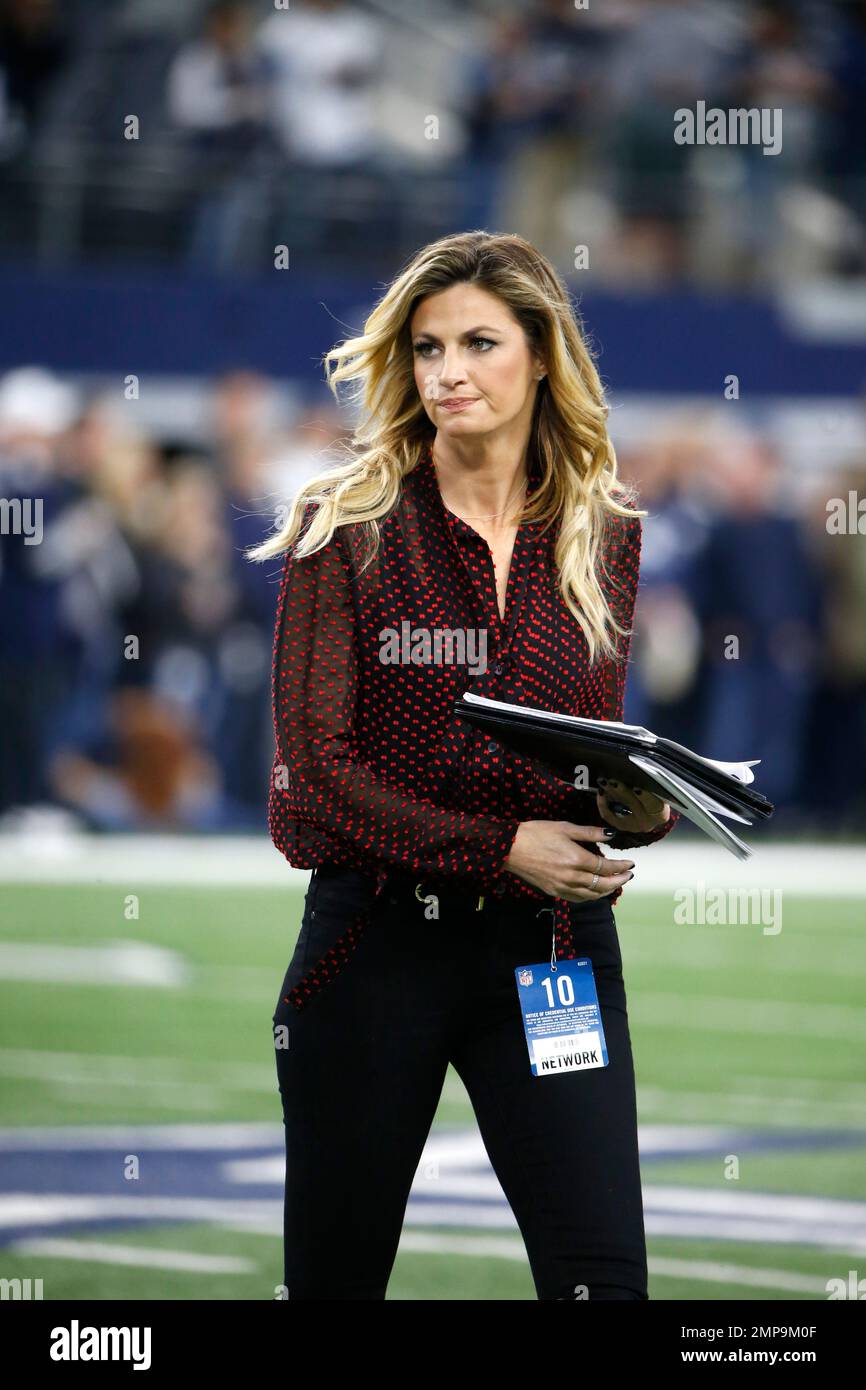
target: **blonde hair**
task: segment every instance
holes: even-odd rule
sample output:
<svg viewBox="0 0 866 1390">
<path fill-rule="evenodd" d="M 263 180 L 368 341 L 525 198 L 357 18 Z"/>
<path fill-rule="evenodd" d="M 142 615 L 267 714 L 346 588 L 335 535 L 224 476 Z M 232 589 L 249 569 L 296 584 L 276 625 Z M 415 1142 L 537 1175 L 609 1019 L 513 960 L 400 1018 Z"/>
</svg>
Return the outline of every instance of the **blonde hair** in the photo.
<svg viewBox="0 0 866 1390">
<path fill-rule="evenodd" d="M 616 518 L 647 514 L 634 509 L 635 492 L 618 480 L 616 456 L 607 432 L 607 410 L 603 388 L 567 290 L 548 260 L 521 236 L 476 230 L 446 236 L 422 248 L 389 286 L 365 322 L 363 333 L 331 349 L 323 358 L 326 380 L 339 401 L 338 385 L 356 383 L 351 399 L 360 407 L 349 460 L 308 480 L 298 489 L 283 527 L 248 552 L 250 559 L 265 560 L 290 548 L 300 558 L 326 546 L 337 527 L 358 524 L 367 532 L 367 565 L 379 547 L 379 520 L 398 503 L 403 478 L 417 465 L 423 447 L 436 434 L 416 386 L 409 321 L 421 299 L 458 283 L 472 283 L 502 299 L 522 327 L 531 350 L 538 353 L 546 367 L 535 402 L 527 464 L 536 463 L 541 481 L 522 511 L 521 521 L 560 525 L 554 554 L 564 601 L 586 636 L 591 663 L 600 655 L 617 658 L 611 633 L 627 634 L 614 617 L 596 570 L 606 556 L 608 531 Z M 604 568 L 615 591 L 620 579 Z M 315 503 L 308 526 L 305 513 Z"/>
</svg>

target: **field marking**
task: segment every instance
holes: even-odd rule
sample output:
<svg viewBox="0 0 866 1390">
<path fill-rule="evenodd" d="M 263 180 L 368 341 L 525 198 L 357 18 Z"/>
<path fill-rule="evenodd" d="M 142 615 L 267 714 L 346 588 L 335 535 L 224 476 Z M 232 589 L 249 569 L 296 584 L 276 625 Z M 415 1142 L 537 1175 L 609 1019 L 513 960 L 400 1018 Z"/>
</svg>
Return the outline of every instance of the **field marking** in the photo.
<svg viewBox="0 0 866 1390">
<path fill-rule="evenodd" d="M 866 1201 L 794 1194 L 740 1191 L 717 1188 L 687 1187 L 654 1183 L 648 1186 L 653 1195 L 653 1206 L 671 1211 L 694 1213 L 730 1214 L 761 1219 L 770 1212 L 777 1219 L 802 1219 L 819 1226 L 836 1222 L 846 1222 L 866 1226 Z"/>
<path fill-rule="evenodd" d="M 193 1252 L 44 1237 L 34 1237 L 11 1243 L 9 1252 L 22 1256 L 215 1275 L 256 1273 L 256 1262 L 245 1257 L 204 1255 Z M 826 1294 L 826 1283 L 818 1276 L 726 1263 L 650 1256 L 648 1262 L 650 1276 L 727 1284 L 732 1286 L 774 1289 L 807 1294 Z M 528 1258 L 522 1238 L 440 1235 L 419 1231 L 407 1231 L 401 1236 L 399 1252 L 504 1259 L 528 1266 Z"/>
<path fill-rule="evenodd" d="M 0 939 L 0 981 L 30 981 L 54 987 L 99 985 L 186 988 L 198 998 L 230 1000 L 237 1003 L 260 1004 L 276 995 L 285 970 L 282 960 L 273 966 L 197 965 L 174 950 L 143 941 L 117 939 L 70 945 L 60 940 L 39 942 Z M 651 947 L 628 937 L 628 927 L 619 926 L 627 984 L 634 970 L 662 967 L 667 972 L 692 973 L 704 970 L 741 970 L 742 942 L 723 941 L 716 937 L 684 941 L 678 926 L 676 939 L 667 934 Z M 859 952 L 840 948 L 831 953 L 818 937 L 789 937 L 784 938 L 784 947 L 761 959 L 751 956 L 748 963 L 752 975 L 824 976 L 836 980 L 866 975 L 866 944 Z"/>
<path fill-rule="evenodd" d="M 643 1187 L 645 1228 L 648 1237 L 684 1240 L 708 1240 L 731 1243 L 810 1246 L 826 1252 L 860 1257 L 866 1254 L 866 1226 L 854 1231 L 843 1214 L 832 1226 L 814 1224 L 805 1218 L 773 1216 L 772 1209 L 776 1194 L 758 1193 L 748 1195 L 759 1198 L 766 1217 L 759 1221 L 752 1211 L 742 1215 L 733 1211 L 717 1212 L 710 1210 L 670 1210 L 658 1204 L 654 1185 L 645 1183 Z M 479 1230 L 516 1230 L 516 1222 L 507 1204 L 481 1201 L 425 1202 L 410 1199 L 405 1218 L 405 1225 L 424 1228 L 439 1226 L 454 1228 L 466 1227 Z M 701 1189 L 681 1189 L 683 1201 Z"/>
<path fill-rule="evenodd" d="M 284 1131 L 281 1123 L 260 1122 L 208 1124 L 36 1126 L 0 1129 L 0 1151 L 121 1149 L 125 1151 L 193 1149 L 207 1151 L 284 1148 Z M 700 1126 L 652 1124 L 639 1127 L 643 1151 L 679 1149 L 686 1156 L 701 1145 L 734 1141 L 737 1137 L 736 1127 L 710 1124 Z M 431 1152 L 444 1161 L 459 1163 L 477 1159 L 484 1151 L 477 1128 L 443 1126 L 432 1130 L 428 1143 Z"/>
<path fill-rule="evenodd" d="M 469 1237 L 436 1235 L 419 1231 L 404 1232 L 400 1238 L 399 1252 L 423 1253 L 500 1258 L 519 1262 L 528 1265 L 527 1253 L 522 1239 L 512 1239 L 504 1237 L 473 1236 Z"/>
<path fill-rule="evenodd" d="M 20 1256 L 79 1261 L 93 1263 L 218 1275 L 255 1273 L 257 1267 L 255 1262 L 245 1257 L 208 1255 L 187 1251 L 172 1250 L 55 1238 L 32 1237 L 11 1243 L 8 1249 Z"/>
<path fill-rule="evenodd" d="M 71 945 L 67 944 L 0 941 L 0 981 L 36 981 L 43 985 L 76 986 L 136 986 L 180 988 L 189 985 L 193 974 L 185 959 L 175 951 L 142 941 L 116 939 L 96 944 Z"/>
<path fill-rule="evenodd" d="M 795 1092 L 804 1090 L 835 1091 L 852 1096 L 852 1102 L 856 1097 L 864 1107 L 864 1117 L 866 1117 L 866 1082 L 831 1080 L 820 1078 L 784 1077 L 750 1075 L 730 1077 L 731 1082 L 758 1090 L 762 1087 L 772 1088 L 789 1089 Z"/>
<path fill-rule="evenodd" d="M 276 1078 L 269 1063 L 211 1063 L 203 1059 L 182 1059 L 0 1048 L 0 1078 L 26 1081 L 55 1093 L 83 1092 L 91 1106 L 113 1106 L 134 1085 L 139 1105 L 154 1108 L 174 1108 L 183 1113 L 211 1114 L 226 1103 L 226 1098 L 240 1093 L 277 1095 Z M 688 1120 L 696 1107 L 704 1111 L 712 1107 L 715 1113 L 704 1123 L 753 1128 L 755 1111 L 762 1120 L 816 1127 L 842 1123 L 863 1129 L 866 1116 L 866 1083 L 829 1081 L 818 1079 L 731 1076 L 728 1082 L 739 1089 L 694 1090 L 637 1084 L 638 1110 Z M 445 1103 L 471 1112 L 471 1101 L 457 1072 L 448 1071 L 442 1097 Z M 728 1119 L 730 1112 L 743 1112 L 743 1118 Z M 4 1141 L 0 1130 L 0 1151 Z"/>
<path fill-rule="evenodd" d="M 733 1286 L 760 1288 L 807 1294 L 826 1294 L 826 1283 L 819 1276 L 798 1274 L 786 1270 L 746 1266 L 727 1263 L 649 1256 L 648 1269 L 650 1277 L 729 1284 Z M 472 1237 L 438 1236 L 421 1232 L 408 1232 L 401 1237 L 399 1252 L 469 1256 L 504 1259 L 529 1265 L 523 1241 L 499 1237 Z"/>
<path fill-rule="evenodd" d="M 159 1114 L 172 1110 L 185 1117 L 197 1116 L 203 1121 L 225 1112 L 225 1094 L 199 1085 L 187 1103 L 182 1090 L 154 1087 L 138 1089 L 134 1106 L 142 1115 L 151 1110 Z M 46 1077 L 41 1084 L 56 1104 L 74 1103 L 76 1111 L 85 1100 L 90 1108 L 116 1112 L 129 1097 L 129 1088 L 119 1083 L 111 1083 L 96 1091 L 86 1082 L 55 1081 Z"/>
<path fill-rule="evenodd" d="M 770 1034 L 866 1042 L 866 1011 L 856 1005 L 806 1002 L 790 1003 L 773 999 L 753 999 L 736 996 L 682 995 L 628 988 L 629 1021 L 638 1027 L 766 1036 Z"/>
<path fill-rule="evenodd" d="M 0 1194 L 0 1229 L 24 1225 L 41 1226 L 75 1225 L 92 1220 L 135 1223 L 139 1221 L 157 1222 L 168 1221 L 189 1224 L 200 1222 L 230 1224 L 239 1215 L 237 1198 L 215 1199 L 165 1196 L 141 1197 L 133 1193 L 115 1196 L 52 1192 L 48 1193 L 11 1192 Z M 265 1221 L 275 1230 L 280 1229 L 282 1204 L 278 1199 L 254 1200 L 244 1201 L 244 1216 Z"/>
<path fill-rule="evenodd" d="M 281 1230 L 284 1134 L 278 1125 L 187 1126 L 58 1129 L 0 1132 L 0 1145 L 8 1155 L 6 1193 L 0 1196 L 0 1226 L 15 1241 L 48 1234 L 82 1240 L 81 1225 L 101 1223 L 134 1228 L 137 1222 L 190 1224 L 196 1222 L 278 1238 Z M 645 1226 L 650 1237 L 795 1246 L 866 1256 L 866 1201 L 739 1189 L 728 1184 L 704 1186 L 659 1182 L 643 1182 Z M 493 1173 L 480 1133 L 474 1128 L 434 1130 L 425 1146 L 413 1180 L 404 1223 L 410 1232 L 446 1235 L 446 1228 L 470 1239 L 489 1233 L 516 1234 L 516 1220 Z M 759 1154 L 762 1135 L 716 1125 L 695 1127 L 665 1125 L 639 1127 L 642 1158 L 675 1152 L 684 1157 L 708 1148 L 730 1153 L 744 1140 Z M 103 1161 L 94 1167 L 96 1191 L 85 1191 L 90 1152 L 105 1160 L 111 1147 L 119 1155 L 159 1148 L 170 1162 L 155 1164 L 157 1191 L 141 1193 L 134 1184 L 112 1180 Z M 42 1153 L 73 1152 L 81 1153 L 76 1166 L 66 1164 L 74 1191 L 42 1191 L 39 1162 Z M 56 1174 L 56 1160 L 49 1158 L 44 1171 Z M 195 1196 L 203 1182 L 211 1197 Z M 179 1162 L 184 1146 L 195 1155 Z"/>
<path fill-rule="evenodd" d="M 751 1113 L 757 1110 L 762 1120 L 793 1124 L 800 1128 L 810 1126 L 820 1131 L 827 1119 L 835 1123 L 856 1121 L 854 1128 L 865 1133 L 863 1101 L 786 1097 L 778 1099 L 772 1095 L 770 1085 L 766 1094 L 718 1090 L 693 1091 L 643 1085 L 637 1085 L 637 1106 L 639 1114 L 647 1110 L 664 1113 L 672 1120 L 687 1119 L 702 1107 L 714 1109 L 713 1119 L 722 1123 L 718 1110 L 739 1109 L 747 1113 L 743 1119 L 723 1122 L 743 1128 L 755 1125 Z M 689 1107 L 689 1115 L 676 1114 L 684 1105 Z"/>
<path fill-rule="evenodd" d="M 91 836 L 85 833 L 59 835 L 44 833 L 0 836 L 0 883 L 124 885 L 131 892 L 140 884 L 213 887 L 255 887 L 294 890 L 307 886 L 310 871 L 292 868 L 266 836 Z M 866 860 L 861 842 L 821 842 L 821 889 L 816 890 L 812 845 L 798 842 L 764 842 L 759 829 L 751 834 L 752 858 L 742 862 L 703 837 L 677 839 L 677 830 L 661 844 L 638 847 L 640 892 L 669 893 L 703 882 L 707 888 L 779 888 L 823 899 L 839 896 L 860 898 L 866 895 Z"/>
<path fill-rule="evenodd" d="M 47 1237 L 32 1237 L 11 1243 L 9 1252 L 21 1256 L 138 1268 L 145 1268 L 215 1275 L 255 1274 L 258 1265 L 247 1257 L 206 1255 L 191 1252 Z M 818 1276 L 800 1274 L 788 1271 L 709 1261 L 650 1256 L 647 1263 L 650 1277 L 717 1283 L 738 1287 L 760 1288 L 826 1296 L 826 1283 Z M 403 1231 L 398 1253 L 503 1259 L 528 1266 L 528 1258 L 522 1238 L 441 1235 L 420 1231 Z"/>
<path fill-rule="evenodd" d="M 94 1053 L 0 1048 L 0 1076 L 67 1085 L 150 1088 L 183 1091 L 203 1085 L 210 1085 L 215 1093 L 238 1091 L 270 1093 L 277 1091 L 277 1078 L 272 1066 L 262 1063 L 226 1063 L 210 1062 L 205 1059 L 180 1059 L 155 1056 L 139 1057 Z M 270 1030 L 263 1035 L 270 1044 Z"/>
<path fill-rule="evenodd" d="M 763 1268 L 708 1261 L 694 1261 L 665 1257 L 648 1257 L 649 1276 L 656 1277 L 696 1280 L 749 1287 L 786 1290 L 790 1292 L 819 1293 L 827 1297 L 826 1281 L 822 1282 L 819 1276 L 804 1275 L 783 1270 Z"/>
<path fill-rule="evenodd" d="M 33 1126 L 0 1130 L 0 1153 L 34 1149 L 67 1150 L 119 1149 L 137 1152 L 145 1150 L 213 1150 L 281 1146 L 284 1141 L 283 1125 L 266 1122 L 233 1123 L 227 1122 L 214 1124 L 176 1124 L 89 1126 Z"/>
</svg>

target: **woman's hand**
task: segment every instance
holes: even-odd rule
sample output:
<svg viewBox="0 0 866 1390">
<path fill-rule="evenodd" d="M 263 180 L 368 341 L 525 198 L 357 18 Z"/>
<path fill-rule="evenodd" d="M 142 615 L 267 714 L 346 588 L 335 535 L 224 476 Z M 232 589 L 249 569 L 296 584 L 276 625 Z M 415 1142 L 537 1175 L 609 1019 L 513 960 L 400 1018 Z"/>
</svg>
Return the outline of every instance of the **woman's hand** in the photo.
<svg viewBox="0 0 866 1390">
<path fill-rule="evenodd" d="M 597 806 L 600 814 L 605 821 L 626 833 L 641 834 L 651 831 L 669 820 L 671 812 L 671 806 L 649 791 L 627 786 L 616 780 L 598 778 Z"/>
<path fill-rule="evenodd" d="M 572 901 L 595 901 L 619 888 L 632 877 L 633 861 L 608 861 L 601 852 L 594 853 L 582 847 L 579 841 L 606 841 L 607 833 L 601 826 L 580 826 L 564 821 L 528 821 L 520 824 L 504 867 L 547 894 Z M 590 886 L 595 874 L 599 874 L 594 888 Z"/>
</svg>

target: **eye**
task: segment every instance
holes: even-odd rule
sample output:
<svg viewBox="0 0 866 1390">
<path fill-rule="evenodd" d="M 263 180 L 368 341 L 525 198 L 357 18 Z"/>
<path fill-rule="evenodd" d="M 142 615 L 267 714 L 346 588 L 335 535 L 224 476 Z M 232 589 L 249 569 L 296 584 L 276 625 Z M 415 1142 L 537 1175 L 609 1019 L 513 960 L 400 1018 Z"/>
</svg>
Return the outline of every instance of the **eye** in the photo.
<svg viewBox="0 0 866 1390">
<path fill-rule="evenodd" d="M 476 336 L 470 340 L 470 346 L 474 350 L 482 353 L 497 345 L 495 341 L 482 336 Z M 429 357 L 436 349 L 436 345 L 432 343 L 422 342 L 413 345 L 413 351 L 416 356 L 423 358 Z"/>
</svg>

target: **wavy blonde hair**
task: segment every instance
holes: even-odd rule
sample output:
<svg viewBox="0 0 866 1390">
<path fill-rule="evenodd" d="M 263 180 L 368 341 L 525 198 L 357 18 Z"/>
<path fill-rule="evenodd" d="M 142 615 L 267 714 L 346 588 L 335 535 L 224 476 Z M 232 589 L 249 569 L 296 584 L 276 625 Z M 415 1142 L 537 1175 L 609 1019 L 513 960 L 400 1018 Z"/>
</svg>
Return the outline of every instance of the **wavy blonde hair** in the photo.
<svg viewBox="0 0 866 1390">
<path fill-rule="evenodd" d="M 380 540 L 379 521 L 399 502 L 402 480 L 417 465 L 423 446 L 436 435 L 416 386 L 410 322 L 418 302 L 457 283 L 472 283 L 500 298 L 523 328 L 529 348 L 540 355 L 546 367 L 535 404 L 526 466 L 536 463 L 541 481 L 521 513 L 521 521 L 560 525 L 554 553 L 564 602 L 586 635 L 591 663 L 601 656 L 617 659 L 614 634 L 627 634 L 614 617 L 598 576 L 614 517 L 645 515 L 634 508 L 635 493 L 618 479 L 615 453 L 607 432 L 608 411 L 603 388 L 567 290 L 549 261 L 523 237 L 478 230 L 446 236 L 422 248 L 391 283 L 365 322 L 363 333 L 331 349 L 323 358 L 326 380 L 338 401 L 340 383 L 355 383 L 350 398 L 360 409 L 347 461 L 305 481 L 292 501 L 285 524 L 247 554 L 253 560 L 265 560 L 289 549 L 302 558 L 327 545 L 337 527 L 359 523 L 367 532 L 366 566 L 375 555 Z M 605 564 L 604 571 L 615 593 L 621 581 Z M 312 502 L 312 519 L 306 524 L 306 512 Z"/>
</svg>

